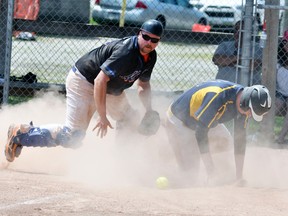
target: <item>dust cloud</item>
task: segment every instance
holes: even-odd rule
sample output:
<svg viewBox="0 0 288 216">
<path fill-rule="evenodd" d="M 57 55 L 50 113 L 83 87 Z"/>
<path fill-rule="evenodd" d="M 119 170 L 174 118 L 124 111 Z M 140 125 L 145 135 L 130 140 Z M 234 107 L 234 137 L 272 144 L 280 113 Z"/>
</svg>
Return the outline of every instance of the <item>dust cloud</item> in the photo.
<svg viewBox="0 0 288 216">
<path fill-rule="evenodd" d="M 40 173 L 64 176 L 73 181 L 83 182 L 88 185 L 101 188 L 106 187 L 119 187 L 134 186 L 155 187 L 155 179 L 160 176 L 165 176 L 169 179 L 170 183 L 176 187 L 185 187 L 190 182 L 190 173 L 181 172 L 178 168 L 172 151 L 169 145 L 163 125 L 155 136 L 148 137 L 142 136 L 136 133 L 127 133 L 122 136 L 122 139 L 115 139 L 115 129 L 109 129 L 107 136 L 102 139 L 98 138 L 92 130 L 95 122 L 96 115 L 91 121 L 85 138 L 83 142 L 83 146 L 76 150 L 59 147 L 45 148 L 35 147 L 24 147 L 19 158 L 9 165 L 9 169 L 30 173 Z M 7 130 L 10 124 L 29 123 L 31 120 L 37 126 L 53 123 L 64 123 L 65 117 L 65 96 L 52 93 L 46 93 L 25 103 L 18 105 L 1 107 L 0 116 L 1 161 L 6 160 L 3 152 L 7 136 Z M 244 176 L 249 187 L 268 187 L 283 188 L 288 187 L 288 151 L 284 149 L 276 149 L 252 145 L 248 145 L 244 169 Z M 217 150 L 214 145 L 213 154 L 213 158 L 217 168 L 222 177 L 220 182 L 226 184 L 231 184 L 235 174 L 233 151 L 233 145 L 230 143 L 227 149 L 222 146 Z M 173 98 L 163 96 L 158 96 L 153 98 L 153 106 L 160 114 L 161 118 L 164 118 L 166 110 Z M 194 186 L 205 186 L 206 176 L 202 163 L 199 176 Z M 133 94 L 131 104 L 136 104 L 137 108 L 143 111 L 140 103 Z M 111 121 L 111 122 L 115 128 L 115 122 Z"/>
</svg>

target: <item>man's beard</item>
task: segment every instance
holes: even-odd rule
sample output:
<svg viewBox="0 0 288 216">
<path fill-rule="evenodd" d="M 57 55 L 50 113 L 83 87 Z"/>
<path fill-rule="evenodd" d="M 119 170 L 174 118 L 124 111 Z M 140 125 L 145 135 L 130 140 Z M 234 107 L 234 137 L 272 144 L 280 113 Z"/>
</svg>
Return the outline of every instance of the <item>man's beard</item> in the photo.
<svg viewBox="0 0 288 216">
<path fill-rule="evenodd" d="M 146 53 L 150 53 L 152 51 L 152 47 L 148 45 L 146 46 L 144 46 L 141 50 L 141 52 Z M 148 51 L 147 52 L 147 50 L 148 50 Z"/>
</svg>

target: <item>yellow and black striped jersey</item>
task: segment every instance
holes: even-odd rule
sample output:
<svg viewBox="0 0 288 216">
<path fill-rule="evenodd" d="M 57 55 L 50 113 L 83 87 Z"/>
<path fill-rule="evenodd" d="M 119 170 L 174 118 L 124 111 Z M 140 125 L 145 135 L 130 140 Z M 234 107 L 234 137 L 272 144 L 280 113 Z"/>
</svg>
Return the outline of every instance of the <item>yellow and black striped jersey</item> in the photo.
<svg viewBox="0 0 288 216">
<path fill-rule="evenodd" d="M 239 91 L 243 90 L 243 86 L 232 82 L 221 80 L 215 80 L 202 83 L 195 86 L 185 92 L 171 104 L 171 112 L 179 119 L 188 127 L 194 129 L 197 124 L 201 124 L 203 126 L 208 128 L 217 126 L 217 124 L 226 122 L 231 120 L 238 115 L 236 104 L 236 97 Z"/>
</svg>

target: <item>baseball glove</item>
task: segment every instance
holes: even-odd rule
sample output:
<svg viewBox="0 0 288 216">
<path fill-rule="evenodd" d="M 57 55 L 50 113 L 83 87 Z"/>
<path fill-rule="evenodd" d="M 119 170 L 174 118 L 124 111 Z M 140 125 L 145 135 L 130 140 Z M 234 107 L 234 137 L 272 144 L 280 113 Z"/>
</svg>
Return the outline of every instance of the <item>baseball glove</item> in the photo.
<svg viewBox="0 0 288 216">
<path fill-rule="evenodd" d="M 138 132 L 143 135 L 148 136 L 155 135 L 158 130 L 160 126 L 160 117 L 158 112 L 153 110 L 151 111 L 147 111 L 144 116 L 140 123 L 140 124 L 138 127 Z"/>
</svg>

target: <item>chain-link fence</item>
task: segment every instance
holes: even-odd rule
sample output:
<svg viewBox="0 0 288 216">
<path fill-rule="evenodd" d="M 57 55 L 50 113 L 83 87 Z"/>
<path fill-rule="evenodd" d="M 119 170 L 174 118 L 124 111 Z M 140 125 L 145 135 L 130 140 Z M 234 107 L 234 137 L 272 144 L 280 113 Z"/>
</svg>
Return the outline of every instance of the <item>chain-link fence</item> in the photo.
<svg viewBox="0 0 288 216">
<path fill-rule="evenodd" d="M 150 18 L 159 18 L 165 27 L 166 31 L 162 42 L 157 49 L 159 55 L 157 64 L 154 70 L 152 82 L 155 90 L 173 91 L 187 89 L 201 80 L 214 79 L 217 73 L 217 67 L 212 61 L 213 54 L 220 40 L 227 40 L 233 36 L 229 34 L 217 34 L 193 33 L 192 29 L 195 24 L 208 24 L 209 20 L 207 14 L 197 9 L 192 4 L 186 5 L 188 1 L 175 2 L 169 1 L 126 1 L 126 16 L 123 29 L 118 27 L 124 1 L 102 1 L 89 2 L 88 0 L 79 2 L 74 0 L 66 1 L 52 1 L 38 0 L 30 1 L 18 0 L 14 2 L 13 31 L 10 76 L 12 82 L 19 80 L 30 72 L 37 75 L 37 83 L 64 84 L 66 73 L 78 58 L 95 47 L 115 38 L 136 34 L 139 26 L 146 20 Z M 242 18 L 239 14 L 242 10 L 235 10 L 233 16 L 237 14 L 237 18 L 226 25 L 214 25 L 216 30 L 231 31 L 237 19 Z M 152 10 L 143 15 L 137 14 L 137 10 Z M 89 25 L 90 19 L 103 25 Z M 222 15 L 228 17 L 232 16 L 231 10 L 228 15 Z M 13 94 L 13 88 L 10 93 Z"/>
<path fill-rule="evenodd" d="M 249 85 L 253 83 L 261 83 L 261 69 L 263 50 L 258 42 L 260 33 L 265 29 L 264 9 L 259 9 L 258 5 L 260 1 L 246 0 L 246 4 L 242 0 L 222 1 L 197 0 L 195 1 L 181 0 L 94 0 L 0 0 L 1 8 L 1 16 L 0 23 L 1 29 L 0 72 L 1 80 L 0 84 L 3 101 L 5 102 L 5 91 L 8 98 L 15 95 L 23 97 L 31 94 L 36 89 L 48 88 L 53 84 L 59 87 L 61 92 L 65 90 L 64 86 L 66 74 L 77 60 L 83 55 L 98 46 L 113 39 L 137 34 L 139 27 L 145 20 L 154 19 L 160 20 L 165 28 L 164 35 L 157 49 L 158 59 L 152 77 L 153 90 L 166 91 L 182 91 L 189 88 L 199 82 L 218 78 L 235 81 Z M 241 19 L 245 20 L 245 25 L 241 23 L 235 28 L 235 24 Z M 236 56 L 231 62 L 227 63 L 227 56 Z M 10 23 L 11 27 L 11 37 L 9 37 Z"/>
</svg>

